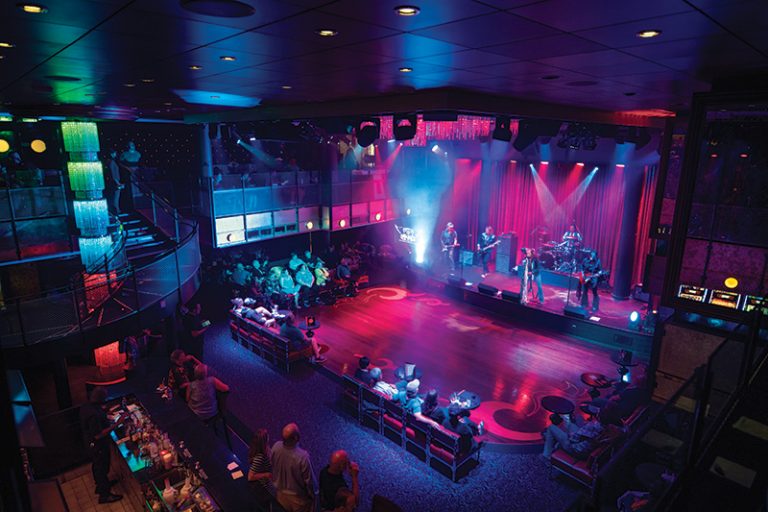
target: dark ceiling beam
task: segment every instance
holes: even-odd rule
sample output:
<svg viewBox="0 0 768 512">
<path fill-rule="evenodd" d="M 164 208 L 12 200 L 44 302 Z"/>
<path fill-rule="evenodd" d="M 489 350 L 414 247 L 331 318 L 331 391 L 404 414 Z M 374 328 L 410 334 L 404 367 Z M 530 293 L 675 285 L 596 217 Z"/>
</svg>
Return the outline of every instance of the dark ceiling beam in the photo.
<svg viewBox="0 0 768 512">
<path fill-rule="evenodd" d="M 412 93 L 342 99 L 329 101 L 279 105 L 185 115 L 185 123 L 256 121 L 260 120 L 303 119 L 391 114 L 397 112 L 453 111 L 470 114 L 496 115 L 501 114 L 519 118 L 524 117 L 656 128 L 663 128 L 665 118 L 600 110 L 514 98 L 453 88 L 423 89 Z"/>
</svg>

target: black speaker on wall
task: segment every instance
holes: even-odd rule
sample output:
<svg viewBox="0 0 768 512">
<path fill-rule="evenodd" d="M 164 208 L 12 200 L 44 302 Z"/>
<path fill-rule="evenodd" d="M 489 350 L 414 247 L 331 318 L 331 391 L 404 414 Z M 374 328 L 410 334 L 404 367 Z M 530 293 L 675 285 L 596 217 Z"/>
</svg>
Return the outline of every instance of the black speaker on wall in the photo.
<svg viewBox="0 0 768 512">
<path fill-rule="evenodd" d="M 488 285 L 481 283 L 479 284 L 478 285 L 478 289 L 479 293 L 486 295 L 492 296 L 496 296 L 499 291 L 498 288 Z"/>
</svg>

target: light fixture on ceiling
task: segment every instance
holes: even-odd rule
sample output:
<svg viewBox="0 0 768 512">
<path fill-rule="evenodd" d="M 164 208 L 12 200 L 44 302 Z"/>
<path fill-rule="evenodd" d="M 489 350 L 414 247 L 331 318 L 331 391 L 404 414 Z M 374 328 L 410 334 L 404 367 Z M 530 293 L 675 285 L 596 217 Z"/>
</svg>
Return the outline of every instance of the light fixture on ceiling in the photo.
<svg viewBox="0 0 768 512">
<path fill-rule="evenodd" d="M 172 103 L 170 102 L 164 102 L 163 105 L 168 106 L 172 106 Z"/>
<path fill-rule="evenodd" d="M 395 12 L 400 16 L 409 17 L 418 15 L 420 12 L 420 8 L 416 6 L 410 5 L 402 5 L 394 8 Z"/>
<path fill-rule="evenodd" d="M 16 45 L 12 43 L 5 41 L 1 42 L 0 43 L 0 48 L 14 48 Z"/>
<path fill-rule="evenodd" d="M 41 153 L 45 152 L 47 148 L 46 144 L 43 140 L 39 139 L 35 139 L 30 143 L 30 147 L 34 153 Z"/>
<path fill-rule="evenodd" d="M 182 7 L 193 12 L 209 16 L 220 17 L 244 17 L 252 15 L 255 11 L 254 7 L 244 2 L 236 0 L 181 0 Z"/>
<path fill-rule="evenodd" d="M 646 29 L 640 31 L 636 33 L 636 36 L 640 38 L 653 38 L 658 36 L 662 34 L 661 30 L 651 29 Z"/>
<path fill-rule="evenodd" d="M 36 14 L 45 14 L 49 9 L 45 6 L 40 4 L 26 3 L 20 3 L 16 6 L 25 13 Z"/>
<path fill-rule="evenodd" d="M 126 87 L 130 88 L 135 87 L 136 84 L 134 83 L 124 83 L 123 86 Z"/>
<path fill-rule="evenodd" d="M 399 70 L 402 73 L 409 73 L 413 71 L 413 68 L 409 67 L 400 67 Z"/>
<path fill-rule="evenodd" d="M 323 37 L 333 37 L 337 35 L 338 35 L 338 31 L 333 29 L 319 29 L 315 32 L 319 35 Z"/>
<path fill-rule="evenodd" d="M 144 83 L 152 83 L 156 80 L 153 78 L 143 78 L 141 81 Z"/>
<path fill-rule="evenodd" d="M 230 62 L 236 61 L 236 57 L 228 55 L 222 55 L 224 56 L 220 56 L 220 60 Z"/>
<path fill-rule="evenodd" d="M 201 70 L 202 68 L 202 66 L 198 65 L 190 65 L 189 68 L 191 70 Z"/>
<path fill-rule="evenodd" d="M 283 85 L 282 84 L 281 89 L 286 90 L 291 90 L 292 88 L 292 86 L 290 85 Z"/>
</svg>

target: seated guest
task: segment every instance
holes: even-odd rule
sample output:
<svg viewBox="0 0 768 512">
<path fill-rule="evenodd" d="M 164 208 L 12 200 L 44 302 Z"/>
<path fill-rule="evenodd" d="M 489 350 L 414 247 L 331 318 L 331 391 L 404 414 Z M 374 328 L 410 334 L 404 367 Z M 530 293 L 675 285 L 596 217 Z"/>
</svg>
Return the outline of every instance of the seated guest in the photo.
<svg viewBox="0 0 768 512">
<path fill-rule="evenodd" d="M 329 512 L 353 512 L 356 508 L 356 504 L 357 502 L 354 494 L 348 488 L 340 488 L 337 492 L 334 501 L 334 508 L 329 510 Z"/>
<path fill-rule="evenodd" d="M 247 480 L 253 483 L 253 487 L 258 500 L 263 509 L 270 510 L 272 504 L 275 500 L 276 491 L 272 482 L 272 468 L 270 458 L 269 437 L 267 429 L 260 428 L 256 431 L 250 443 L 248 456 L 249 462 L 249 470 L 247 476 Z"/>
<path fill-rule="evenodd" d="M 202 363 L 197 358 L 190 354 L 186 354 L 182 349 L 177 349 L 172 352 L 170 357 L 172 365 L 169 371 L 168 378 L 168 385 L 172 390 L 177 391 L 181 389 L 186 388 L 189 382 L 194 379 L 194 368 Z"/>
<path fill-rule="evenodd" d="M 310 341 L 306 339 L 303 332 L 295 325 L 295 318 L 293 314 L 288 314 L 285 318 L 285 323 L 281 326 L 280 335 L 287 339 L 289 344 L 290 351 L 299 351 L 311 344 L 313 351 L 313 357 L 312 362 L 320 363 L 326 361 L 325 357 L 321 355 L 320 348 L 313 336 Z"/>
<path fill-rule="evenodd" d="M 288 267 L 294 274 L 301 265 L 306 263 L 294 252 L 292 252 L 288 263 Z"/>
<path fill-rule="evenodd" d="M 417 420 L 428 424 L 434 427 L 439 427 L 440 425 L 430 418 L 422 414 L 422 408 L 423 400 L 418 395 L 420 382 L 417 378 L 407 384 L 404 396 L 405 403 L 404 406 L 405 411 L 413 415 Z"/>
<path fill-rule="evenodd" d="M 338 450 L 333 452 L 330 458 L 329 464 L 320 471 L 319 478 L 319 497 L 322 510 L 333 510 L 335 506 L 335 498 L 339 489 L 345 488 L 350 489 L 349 485 L 344 477 L 344 473 L 347 472 L 351 479 L 351 490 L 354 497 L 355 505 L 359 502 L 359 485 L 358 481 L 359 467 L 357 463 L 351 461 L 346 451 L 342 450 Z"/>
<path fill-rule="evenodd" d="M 293 296 L 296 309 L 300 308 L 299 307 L 299 292 L 302 286 L 296 284 L 288 269 L 283 269 L 279 279 L 280 291 L 284 294 Z"/>
<path fill-rule="evenodd" d="M 399 379 L 396 384 L 396 387 L 400 390 L 405 390 L 407 383 L 415 379 L 421 379 L 422 375 L 422 370 L 412 363 L 407 362 L 395 369 L 394 373 L 396 378 Z"/>
<path fill-rule="evenodd" d="M 446 408 L 438 405 L 438 393 L 436 389 L 430 389 L 425 396 L 422 406 L 422 414 L 431 418 L 437 422 L 441 423 L 448 417 Z"/>
<path fill-rule="evenodd" d="M 380 368 L 375 367 L 370 370 L 369 374 L 373 382 L 372 389 L 386 396 L 391 400 L 399 393 L 397 387 L 382 380 L 382 372 Z"/>
<path fill-rule="evenodd" d="M 442 422 L 442 426 L 448 430 L 459 435 L 459 448 L 462 453 L 468 453 L 478 445 L 474 439 L 475 431 L 469 421 L 461 421 L 468 416 L 468 412 L 456 405 L 452 405 L 447 408 L 447 416 Z"/>
<path fill-rule="evenodd" d="M 187 389 L 187 403 L 191 410 L 202 420 L 209 420 L 218 414 L 218 404 L 216 392 L 229 392 L 229 386 L 225 384 L 216 377 L 208 376 L 208 367 L 203 364 L 198 364 L 194 371 L 195 379 L 189 382 Z"/>
<path fill-rule="evenodd" d="M 244 300 L 239 298 L 233 300 L 234 305 L 233 310 L 242 317 L 253 321 L 261 325 L 268 327 L 275 326 L 276 322 L 271 311 L 264 307 L 256 304 L 254 300 L 249 298 Z"/>
<path fill-rule="evenodd" d="M 543 456 L 549 459 L 556 448 L 561 448 L 574 457 L 581 459 L 586 458 L 596 446 L 606 429 L 607 422 L 601 413 L 595 418 L 585 422 L 578 414 L 573 422 L 569 418 L 563 419 L 559 414 L 551 414 L 550 419 L 552 424 L 547 427 L 543 433 L 545 443 L 544 447 Z"/>
<path fill-rule="evenodd" d="M 314 274 L 309 269 L 306 264 L 301 264 L 297 270 L 295 280 L 298 286 L 300 287 L 298 295 L 304 295 L 305 298 L 304 305 L 308 307 L 309 305 L 309 301 L 307 297 L 309 291 L 314 284 L 315 280 Z"/>
<path fill-rule="evenodd" d="M 342 258 L 342 259 L 336 269 L 336 278 L 347 283 L 352 281 L 352 272 L 350 267 L 348 258 Z"/>
<path fill-rule="evenodd" d="M 608 423 L 623 426 L 623 421 L 630 417 L 635 410 L 642 405 L 650 401 L 651 395 L 651 391 L 646 385 L 646 380 L 644 375 L 640 374 L 634 381 L 625 387 L 619 387 L 607 398 L 598 398 L 588 403 L 598 408 L 605 413 Z"/>
<path fill-rule="evenodd" d="M 362 356 L 364 357 L 359 358 L 358 367 L 355 372 L 354 377 L 368 386 L 372 386 L 373 380 L 369 371 L 370 359 L 366 356 Z"/>
</svg>

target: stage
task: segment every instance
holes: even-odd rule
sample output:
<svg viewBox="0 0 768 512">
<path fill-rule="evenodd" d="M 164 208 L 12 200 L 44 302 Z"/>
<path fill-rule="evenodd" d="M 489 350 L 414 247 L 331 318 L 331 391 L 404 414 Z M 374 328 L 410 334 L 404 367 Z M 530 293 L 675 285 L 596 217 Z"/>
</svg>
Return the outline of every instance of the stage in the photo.
<svg viewBox="0 0 768 512">
<path fill-rule="evenodd" d="M 435 387 L 443 399 L 453 391 L 470 390 L 480 395 L 483 404 L 471 413 L 474 421 L 485 421 L 485 440 L 491 448 L 519 450 L 538 450 L 542 442 L 540 433 L 548 423 L 548 412 L 541 408 L 540 399 L 548 395 L 564 396 L 576 403 L 587 400 L 586 387 L 579 380 L 583 372 L 603 373 L 611 378 L 617 377 L 617 365 L 610 360 L 615 350 L 598 343 L 554 331 L 545 323 L 537 327 L 513 319 L 505 320 L 498 315 L 464 302 L 435 294 L 396 286 L 362 289 L 357 297 L 343 299 L 332 306 L 319 306 L 298 312 L 299 317 L 315 314 L 323 326 L 317 331 L 317 341 L 329 347 L 324 368 L 337 375 L 354 373 L 359 356 L 367 355 L 375 366 L 382 368 L 385 381 L 395 382 L 394 369 L 405 361 L 412 362 L 422 369 L 421 393 Z"/>
</svg>

